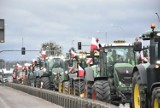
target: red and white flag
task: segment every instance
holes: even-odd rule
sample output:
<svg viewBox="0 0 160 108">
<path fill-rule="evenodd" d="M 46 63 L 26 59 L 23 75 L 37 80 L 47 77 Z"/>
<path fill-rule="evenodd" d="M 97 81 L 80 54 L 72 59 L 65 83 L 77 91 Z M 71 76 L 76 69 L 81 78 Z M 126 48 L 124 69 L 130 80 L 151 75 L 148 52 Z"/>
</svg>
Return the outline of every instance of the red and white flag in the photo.
<svg viewBox="0 0 160 108">
<path fill-rule="evenodd" d="M 91 58 L 86 58 L 86 63 L 89 64 L 93 64 L 93 59 Z"/>
<path fill-rule="evenodd" d="M 75 53 L 72 49 L 71 52 L 71 58 L 73 58 L 77 55 L 76 52 Z"/>
<path fill-rule="evenodd" d="M 143 61 L 144 57 L 143 52 L 142 50 L 140 53 L 140 60 Z"/>
<path fill-rule="evenodd" d="M 68 67 L 70 73 L 73 73 L 74 71 L 74 67 Z"/>
<path fill-rule="evenodd" d="M 41 55 L 40 57 L 43 58 L 47 57 L 46 56 L 46 51 L 42 50 Z"/>
<path fill-rule="evenodd" d="M 19 64 L 17 64 L 16 67 L 18 70 L 22 70 L 24 68 Z"/>
<path fill-rule="evenodd" d="M 24 66 L 25 69 L 29 69 L 27 68 L 32 65 L 31 63 L 25 63 Z"/>
<path fill-rule="evenodd" d="M 145 56 L 144 58 L 144 55 L 142 50 L 140 53 L 140 60 L 143 62 L 148 62 L 148 60 Z"/>
<path fill-rule="evenodd" d="M 99 49 L 98 42 L 96 39 L 97 38 L 92 37 L 92 39 L 90 49 L 92 51 Z"/>
<path fill-rule="evenodd" d="M 85 72 L 84 71 L 84 70 L 79 64 L 78 69 L 78 77 L 84 77 Z"/>
</svg>

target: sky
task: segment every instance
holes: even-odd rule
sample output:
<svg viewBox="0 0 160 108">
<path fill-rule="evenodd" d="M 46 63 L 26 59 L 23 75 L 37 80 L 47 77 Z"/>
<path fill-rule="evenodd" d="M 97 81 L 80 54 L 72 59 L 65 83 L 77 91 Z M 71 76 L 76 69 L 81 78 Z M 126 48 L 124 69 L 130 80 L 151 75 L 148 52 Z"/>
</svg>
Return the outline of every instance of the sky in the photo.
<svg viewBox="0 0 160 108">
<path fill-rule="evenodd" d="M 90 45 L 91 41 L 91 37 L 98 37 L 101 43 L 108 42 L 112 42 L 115 40 L 124 40 L 124 39 L 128 42 L 133 42 L 135 38 L 150 28 L 150 24 L 154 23 L 158 26 L 158 18 L 155 13 L 157 13 L 160 15 L 160 0 L 0 0 L 0 19 L 5 19 L 5 43 L 0 43 L 0 50 L 20 50 L 22 46 L 22 37 L 23 39 L 23 45 L 26 49 L 31 50 L 40 49 L 42 43 L 47 42 L 53 41 L 60 45 L 64 55 L 72 47 L 77 48 L 77 42 L 82 42 L 82 45 Z M 0 59 L 4 59 L 8 61 L 13 60 L 31 60 L 35 58 L 39 55 L 39 52 L 26 52 L 26 55 L 21 55 L 21 52 L 15 52 L 4 52 L 0 53 Z M 85 46 L 82 46 L 82 50 L 89 51 L 89 47 Z"/>
</svg>

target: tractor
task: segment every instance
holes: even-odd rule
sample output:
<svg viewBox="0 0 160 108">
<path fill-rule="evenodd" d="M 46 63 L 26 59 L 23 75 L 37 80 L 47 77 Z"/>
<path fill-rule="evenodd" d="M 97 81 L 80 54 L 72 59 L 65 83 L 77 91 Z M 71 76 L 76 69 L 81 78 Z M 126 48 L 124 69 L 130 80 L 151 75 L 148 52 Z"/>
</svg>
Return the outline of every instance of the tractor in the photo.
<svg viewBox="0 0 160 108">
<path fill-rule="evenodd" d="M 52 89 L 56 91 L 62 92 L 62 86 L 64 81 L 68 79 L 67 73 L 68 73 L 66 66 L 68 64 L 66 64 L 64 56 L 50 56 L 46 58 L 44 64 L 45 62 L 45 66 L 46 70 L 47 71 L 43 72 L 41 70 L 40 75 L 40 83 L 42 87 L 42 88 L 47 89 Z"/>
<path fill-rule="evenodd" d="M 133 99 L 132 104 L 133 108 L 160 108 L 160 29 L 155 30 L 155 25 L 153 24 L 151 24 L 151 28 L 152 30 L 146 32 L 139 38 L 143 40 L 143 41 L 148 40 L 150 41 L 150 45 L 149 49 L 150 53 L 149 56 L 150 60 L 149 63 L 141 64 L 138 65 L 134 67 L 132 75 L 132 97 Z M 141 42 L 135 42 L 136 47 L 133 49 L 136 51 L 141 51 Z"/>
<path fill-rule="evenodd" d="M 70 94 L 83 97 L 84 93 L 84 88 L 85 87 L 84 83 L 85 85 L 84 80 L 84 75 L 80 76 L 82 75 L 79 75 L 80 71 L 79 73 L 79 67 L 83 68 L 82 69 L 83 72 L 83 70 L 87 65 L 85 60 L 86 54 L 82 52 L 79 53 L 76 53 L 78 54 L 74 57 L 69 56 L 68 61 L 68 66 L 69 70 L 68 77 L 69 75 L 69 80 L 64 83 L 65 87 L 64 91 L 65 90 L 64 92 L 67 94 Z"/>
<path fill-rule="evenodd" d="M 118 41 L 114 41 L 114 43 L 110 44 L 109 43 L 100 48 L 99 53 L 99 67 L 100 69 L 99 76 L 95 77 L 94 78 L 93 69 L 90 67 L 85 68 L 86 73 L 85 76 L 85 80 L 86 80 L 91 83 L 93 83 L 92 88 L 92 99 L 97 100 L 103 101 L 116 104 L 123 103 L 130 103 L 131 101 L 132 80 L 132 76 L 133 68 L 137 62 L 134 51 L 133 50 L 133 44 L 125 43 L 125 41 L 121 40 L 116 40 Z M 115 51 L 116 53 L 116 55 L 112 55 Z M 92 53 L 92 57 L 94 57 Z"/>
</svg>

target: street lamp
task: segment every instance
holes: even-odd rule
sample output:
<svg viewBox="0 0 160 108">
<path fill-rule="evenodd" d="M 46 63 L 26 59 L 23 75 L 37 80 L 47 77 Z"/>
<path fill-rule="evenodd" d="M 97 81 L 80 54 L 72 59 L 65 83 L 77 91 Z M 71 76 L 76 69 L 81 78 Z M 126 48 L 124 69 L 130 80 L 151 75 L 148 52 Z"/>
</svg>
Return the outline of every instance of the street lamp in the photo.
<svg viewBox="0 0 160 108">
<path fill-rule="evenodd" d="M 72 48 L 73 46 L 74 40 L 72 40 L 71 45 Z"/>
<path fill-rule="evenodd" d="M 159 21 L 158 28 L 160 27 L 160 18 L 158 14 L 159 13 L 155 13 L 157 16 Z"/>
</svg>

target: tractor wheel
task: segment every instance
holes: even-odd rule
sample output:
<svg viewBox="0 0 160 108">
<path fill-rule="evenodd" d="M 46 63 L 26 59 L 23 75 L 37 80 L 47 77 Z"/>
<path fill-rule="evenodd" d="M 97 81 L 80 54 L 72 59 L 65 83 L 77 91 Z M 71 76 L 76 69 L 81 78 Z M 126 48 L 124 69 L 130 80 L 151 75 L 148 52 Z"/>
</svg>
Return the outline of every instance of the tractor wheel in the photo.
<svg viewBox="0 0 160 108">
<path fill-rule="evenodd" d="M 132 101 L 133 106 L 132 104 L 133 108 L 147 108 L 145 107 L 146 105 L 146 96 L 144 88 L 144 85 L 141 84 L 141 80 L 140 76 L 138 72 L 136 72 L 133 74 L 132 83 L 132 93 L 133 91 L 132 95 L 133 99 L 132 98 L 133 103 Z"/>
<path fill-rule="evenodd" d="M 65 81 L 64 83 L 63 81 L 63 93 L 66 94 L 70 94 L 70 90 L 68 89 L 70 89 L 70 85 L 69 81 Z"/>
<path fill-rule="evenodd" d="M 36 78 L 36 87 L 39 88 L 40 88 L 40 78 Z"/>
<path fill-rule="evenodd" d="M 94 100 L 98 100 L 102 101 L 107 102 L 109 103 L 111 100 L 111 90 L 109 82 L 104 80 L 98 80 L 94 82 L 92 90 L 92 99 Z"/>
<path fill-rule="evenodd" d="M 160 87 L 156 87 L 156 89 L 155 87 L 152 93 L 152 108 L 160 108 Z"/>
<path fill-rule="evenodd" d="M 49 77 L 42 77 L 41 79 L 41 83 L 43 83 L 43 84 L 42 88 L 46 89 L 50 89 L 50 82 Z"/>
<path fill-rule="evenodd" d="M 69 94 L 73 95 L 74 94 L 73 90 L 74 91 L 73 83 L 74 81 L 72 78 L 69 82 L 69 92 L 70 90 Z"/>
<path fill-rule="evenodd" d="M 91 99 L 92 97 L 92 90 L 93 82 L 87 82 L 86 88 L 85 92 L 86 90 L 85 96 L 86 94 L 86 97 Z"/>
<path fill-rule="evenodd" d="M 74 80 L 73 84 L 74 82 L 74 87 L 73 92 L 75 96 L 85 97 L 84 96 L 85 85 L 84 80 Z"/>
</svg>

